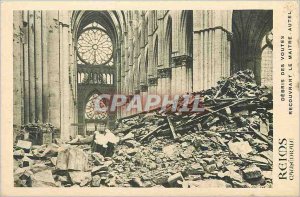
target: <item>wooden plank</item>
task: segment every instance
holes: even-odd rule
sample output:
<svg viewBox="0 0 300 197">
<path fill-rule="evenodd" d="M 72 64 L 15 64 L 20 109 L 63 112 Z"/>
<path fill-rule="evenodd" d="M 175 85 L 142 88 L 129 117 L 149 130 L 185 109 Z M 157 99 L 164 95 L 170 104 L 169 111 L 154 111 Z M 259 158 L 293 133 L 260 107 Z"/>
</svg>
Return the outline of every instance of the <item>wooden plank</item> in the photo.
<svg viewBox="0 0 300 197">
<path fill-rule="evenodd" d="M 152 131 L 151 131 L 142 138 L 141 137 L 140 141 L 144 141 L 146 139 L 150 136 L 157 132 L 158 132 L 163 129 L 163 128 L 167 126 L 167 123 L 164 124 L 158 127 Z"/>
<path fill-rule="evenodd" d="M 263 135 L 258 131 L 251 126 L 248 127 L 260 138 L 267 143 L 269 143 L 267 144 L 273 147 L 273 143 L 267 139 L 268 138 Z"/>
<path fill-rule="evenodd" d="M 222 109 L 223 111 L 226 107 L 230 107 L 235 106 L 242 103 L 250 100 L 254 100 L 256 98 L 250 98 L 248 99 L 237 99 L 237 101 L 235 102 L 220 108 L 216 110 L 206 114 L 198 116 L 198 117 L 191 120 L 183 123 L 177 126 L 177 127 L 181 127 L 191 124 L 197 124 L 200 120 L 213 114 L 215 114 L 221 111 Z"/>
<path fill-rule="evenodd" d="M 176 139 L 177 139 L 177 135 L 176 134 L 175 129 L 169 117 L 167 116 L 168 123 L 172 133 L 173 138 Z"/>
</svg>

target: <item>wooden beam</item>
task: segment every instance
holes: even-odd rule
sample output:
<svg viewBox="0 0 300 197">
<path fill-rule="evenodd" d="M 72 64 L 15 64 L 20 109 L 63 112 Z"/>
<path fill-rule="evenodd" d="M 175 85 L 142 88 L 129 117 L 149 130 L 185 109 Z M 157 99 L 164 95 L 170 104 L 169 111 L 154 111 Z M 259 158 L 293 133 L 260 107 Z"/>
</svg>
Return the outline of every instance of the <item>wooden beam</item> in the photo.
<svg viewBox="0 0 300 197">
<path fill-rule="evenodd" d="M 175 129 L 169 117 L 167 116 L 168 123 L 172 133 L 173 138 L 176 139 L 177 139 L 177 135 L 176 134 Z"/>
</svg>

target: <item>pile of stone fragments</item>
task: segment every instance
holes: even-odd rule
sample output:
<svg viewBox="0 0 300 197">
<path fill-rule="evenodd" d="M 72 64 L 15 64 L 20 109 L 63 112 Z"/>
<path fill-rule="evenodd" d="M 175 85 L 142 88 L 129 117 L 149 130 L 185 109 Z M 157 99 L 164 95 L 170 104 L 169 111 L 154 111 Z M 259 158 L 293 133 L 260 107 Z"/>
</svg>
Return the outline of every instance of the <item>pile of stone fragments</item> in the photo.
<svg viewBox="0 0 300 197">
<path fill-rule="evenodd" d="M 116 129 L 112 131 L 107 130 L 103 133 L 97 131 L 91 136 L 78 136 L 65 144 L 58 139 L 54 139 L 55 143 L 40 145 L 32 145 L 30 141 L 19 140 L 15 146 L 14 157 L 14 174 L 15 186 L 32 187 L 47 186 L 60 187 L 176 187 L 182 188 L 197 187 L 272 187 L 272 153 L 273 129 L 272 125 L 273 105 L 272 94 L 269 89 L 257 86 L 252 72 L 247 70 L 237 73 L 226 79 L 219 81 L 216 87 L 203 91 L 191 94 L 200 94 L 203 99 L 204 112 L 190 113 L 171 112 L 168 108 L 166 110 L 156 109 L 149 112 L 132 115 L 118 120 Z"/>
</svg>

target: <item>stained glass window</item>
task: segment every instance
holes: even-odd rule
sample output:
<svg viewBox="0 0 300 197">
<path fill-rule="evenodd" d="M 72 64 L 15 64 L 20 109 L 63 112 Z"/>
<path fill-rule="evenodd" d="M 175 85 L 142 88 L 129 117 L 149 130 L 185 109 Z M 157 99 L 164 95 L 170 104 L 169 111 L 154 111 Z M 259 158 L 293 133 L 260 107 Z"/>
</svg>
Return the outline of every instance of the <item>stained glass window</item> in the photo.
<svg viewBox="0 0 300 197">
<path fill-rule="evenodd" d="M 107 119 L 108 115 L 107 112 L 101 112 L 97 110 L 96 111 L 95 102 L 99 102 L 99 105 L 101 108 L 106 106 L 105 102 L 106 101 L 97 99 L 99 95 L 97 94 L 93 94 L 89 99 L 86 105 L 85 112 L 85 117 L 86 119 L 95 120 L 103 120 Z"/>
<path fill-rule="evenodd" d="M 95 65 L 99 65 L 106 64 L 111 65 L 112 59 L 113 49 L 112 40 L 104 30 L 97 26 L 91 26 L 93 27 L 89 27 L 85 28 L 78 38 L 77 45 L 78 59 L 79 57 L 80 61 L 86 64 Z"/>
</svg>

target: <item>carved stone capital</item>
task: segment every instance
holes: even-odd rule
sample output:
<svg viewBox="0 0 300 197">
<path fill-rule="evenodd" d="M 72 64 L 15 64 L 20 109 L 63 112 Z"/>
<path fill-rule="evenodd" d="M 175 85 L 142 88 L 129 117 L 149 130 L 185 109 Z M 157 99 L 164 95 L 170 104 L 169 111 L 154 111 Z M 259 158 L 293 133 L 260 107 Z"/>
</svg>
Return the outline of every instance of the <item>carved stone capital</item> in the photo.
<svg viewBox="0 0 300 197">
<path fill-rule="evenodd" d="M 151 77 L 153 78 L 149 78 L 148 81 L 148 85 L 151 86 L 157 86 L 158 82 L 157 83 L 157 78 L 155 77 Z"/>
<path fill-rule="evenodd" d="M 172 67 L 177 67 L 186 66 L 188 67 L 192 65 L 192 57 L 191 57 L 187 55 L 180 55 L 182 56 L 178 56 L 172 57 Z"/>
<path fill-rule="evenodd" d="M 140 91 L 143 92 L 147 92 L 148 90 L 148 86 L 146 85 L 140 85 Z"/>
<path fill-rule="evenodd" d="M 172 74 L 171 69 L 172 68 L 162 68 L 157 70 L 158 78 L 171 78 L 171 72 Z"/>
<path fill-rule="evenodd" d="M 140 90 L 139 89 L 135 89 L 134 92 L 136 94 L 140 94 Z"/>
</svg>

